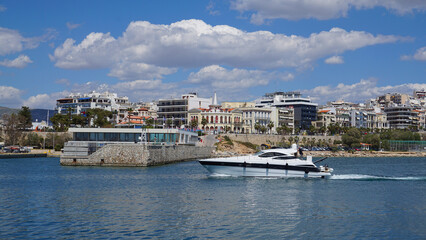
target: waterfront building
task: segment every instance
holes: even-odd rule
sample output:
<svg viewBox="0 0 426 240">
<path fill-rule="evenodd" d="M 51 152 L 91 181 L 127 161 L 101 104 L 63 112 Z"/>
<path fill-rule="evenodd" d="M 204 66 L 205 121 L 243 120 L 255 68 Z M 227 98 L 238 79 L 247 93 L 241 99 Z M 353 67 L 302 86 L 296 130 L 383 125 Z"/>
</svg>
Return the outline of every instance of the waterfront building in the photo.
<svg viewBox="0 0 426 240">
<path fill-rule="evenodd" d="M 426 100 L 426 92 L 423 88 L 422 90 L 415 90 L 413 93 L 414 98 L 417 99 L 421 99 Z"/>
<path fill-rule="evenodd" d="M 350 127 L 351 125 L 351 117 L 349 111 L 350 110 L 340 108 L 336 108 L 336 123 L 337 123 L 342 127 Z"/>
<path fill-rule="evenodd" d="M 350 109 L 357 106 L 357 104 L 351 102 L 347 102 L 343 100 L 336 100 L 338 101 L 329 102 L 328 101 L 327 106 L 335 108 L 339 108 Z"/>
<path fill-rule="evenodd" d="M 277 120 L 273 120 L 274 124 L 274 129 L 276 129 L 276 127 L 284 127 L 284 126 L 290 129 L 294 129 L 294 109 L 291 107 L 282 107 L 280 108 L 276 108 L 277 110 Z"/>
<path fill-rule="evenodd" d="M 88 109 L 101 109 L 117 113 L 121 111 L 121 109 L 126 109 L 131 106 L 129 102 L 128 97 L 118 97 L 116 93 L 108 93 L 110 92 L 98 93 L 94 91 L 88 94 L 72 94 L 65 98 L 58 99 L 56 102 L 56 108 L 59 114 L 68 114 L 69 112 L 74 115 L 85 114 Z"/>
<path fill-rule="evenodd" d="M 239 133 L 244 131 L 241 125 L 241 112 L 237 109 L 217 107 L 208 107 L 210 108 L 205 108 L 191 109 L 188 114 L 190 121 L 196 121 L 198 129 L 201 129 L 205 132 L 211 134 L 217 133 L 218 134 L 226 132 L 232 132 Z M 203 119 L 205 119 L 205 125 L 203 125 Z"/>
<path fill-rule="evenodd" d="M 240 108 L 251 107 L 255 107 L 255 103 L 253 102 L 222 102 L 221 104 L 222 108 Z"/>
<path fill-rule="evenodd" d="M 418 113 L 418 114 L 419 124 L 418 122 L 419 129 L 421 129 L 426 130 L 426 110 L 422 109 L 424 110 L 416 110 L 414 111 Z"/>
<path fill-rule="evenodd" d="M 133 143 L 138 142 L 156 144 L 184 144 L 195 145 L 198 141 L 198 135 L 194 132 L 177 129 L 154 129 L 132 128 L 71 128 L 67 131 L 73 135 L 73 141 L 95 142 L 112 143 L 129 142 Z"/>
<path fill-rule="evenodd" d="M 328 126 L 337 122 L 336 116 L 336 112 L 331 110 L 332 109 L 325 109 L 318 111 L 317 118 L 317 120 L 312 122 L 312 125 L 317 128 L 319 128 L 323 127 L 327 129 Z"/>
<path fill-rule="evenodd" d="M 388 123 L 386 114 L 382 112 L 378 112 L 380 113 L 376 113 L 376 118 L 375 129 L 387 129 L 389 128 L 389 124 Z"/>
<path fill-rule="evenodd" d="M 208 108 L 194 108 L 188 111 L 188 120 L 197 122 L 197 127 L 207 133 L 211 134 L 228 132 L 232 132 L 239 133 L 244 132 L 241 121 L 242 113 L 239 109 L 229 108 L 225 108 L 218 104 L 217 99 L 216 92 L 212 102 Z M 205 125 L 203 125 L 203 119 L 205 119 Z"/>
<path fill-rule="evenodd" d="M 209 108 L 209 106 L 212 102 L 212 98 L 199 98 L 196 93 L 188 93 L 190 94 L 185 94 L 180 97 L 182 98 L 168 99 L 160 99 L 157 104 L 158 108 L 158 112 L 157 112 L 159 120 L 163 121 L 163 126 L 168 120 L 172 121 L 173 126 L 189 125 L 188 116 L 188 111 L 195 108 Z"/>
<path fill-rule="evenodd" d="M 353 109 L 355 110 L 350 111 L 350 117 L 351 125 L 352 127 L 361 128 L 367 128 L 367 119 L 368 113 L 362 110 L 357 109 Z"/>
<path fill-rule="evenodd" d="M 403 105 L 408 103 L 406 102 L 409 101 L 410 97 L 408 94 L 392 93 L 393 94 L 388 93 L 387 94 L 377 97 L 377 103 L 383 106 L 387 107 L 393 104 L 399 105 Z"/>
<path fill-rule="evenodd" d="M 277 110 L 269 107 L 257 108 L 259 107 L 249 107 L 245 108 L 241 108 L 237 109 L 240 110 L 242 115 L 242 133 L 257 133 L 260 131 L 256 130 L 256 124 L 257 124 L 261 127 L 266 127 L 264 128 L 268 129 L 268 125 L 271 121 L 272 112 Z M 274 123 L 274 128 L 271 130 L 275 131 L 277 124 Z"/>
<path fill-rule="evenodd" d="M 273 107 L 278 108 L 292 108 L 294 112 L 294 128 L 307 129 L 310 127 L 312 121 L 316 121 L 317 115 L 317 110 L 318 104 L 312 102 L 309 98 L 305 98 L 301 96 L 300 92 L 276 92 L 272 93 L 268 93 L 262 98 L 257 100 L 255 106 L 258 108 Z"/>
<path fill-rule="evenodd" d="M 400 129 L 404 129 L 412 127 L 418 127 L 419 120 L 418 117 L 418 113 L 414 111 L 413 107 L 407 106 L 394 106 L 392 107 L 388 107 L 384 109 L 384 110 L 386 114 L 389 125 L 389 128 Z"/>
</svg>

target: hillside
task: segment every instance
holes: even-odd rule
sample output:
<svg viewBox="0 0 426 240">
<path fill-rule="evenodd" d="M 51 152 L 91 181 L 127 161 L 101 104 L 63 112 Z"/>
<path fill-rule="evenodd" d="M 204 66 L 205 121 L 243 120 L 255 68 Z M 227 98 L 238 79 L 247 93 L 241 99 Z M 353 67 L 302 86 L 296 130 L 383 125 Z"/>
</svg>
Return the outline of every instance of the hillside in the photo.
<svg viewBox="0 0 426 240">
<path fill-rule="evenodd" d="M 5 107 L 1 107 L 0 105 L 0 117 L 4 115 L 5 114 L 17 113 L 19 111 L 18 109 L 14 109 Z"/>
<path fill-rule="evenodd" d="M 38 122 L 45 121 L 46 121 L 48 114 L 49 116 L 49 119 L 54 115 L 58 112 L 56 110 L 38 109 L 31 109 L 32 120 L 33 122 L 38 121 Z M 48 113 L 49 110 L 49 114 Z M 49 121 L 50 123 L 50 120 Z"/>
<path fill-rule="evenodd" d="M 33 123 L 34 122 L 37 121 L 39 122 L 44 121 L 46 121 L 48 114 L 47 114 L 49 110 L 49 118 L 50 118 L 55 114 L 58 112 L 56 110 L 40 109 L 30 109 Z M 15 109 L 11 108 L 3 107 L 0 106 L 0 117 L 4 115 L 5 114 L 18 113 L 20 109 Z"/>
</svg>

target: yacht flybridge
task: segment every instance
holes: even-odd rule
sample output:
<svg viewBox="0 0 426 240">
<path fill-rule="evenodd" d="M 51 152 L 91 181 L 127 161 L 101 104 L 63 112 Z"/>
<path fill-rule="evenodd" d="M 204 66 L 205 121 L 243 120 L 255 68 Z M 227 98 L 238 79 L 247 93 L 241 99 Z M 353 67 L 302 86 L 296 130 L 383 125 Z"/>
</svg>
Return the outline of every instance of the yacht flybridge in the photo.
<svg viewBox="0 0 426 240">
<path fill-rule="evenodd" d="M 325 159 L 321 159 L 312 163 L 312 156 L 308 156 L 305 160 L 297 157 L 297 145 L 293 143 L 292 148 L 288 149 L 280 148 L 263 150 L 252 155 L 223 158 L 218 158 L 199 160 L 200 164 L 204 166 L 209 172 L 216 174 L 235 176 L 269 177 L 318 177 L 323 178 L 331 176 L 333 169 L 326 166 L 320 166 L 318 167 L 314 164 Z"/>
</svg>

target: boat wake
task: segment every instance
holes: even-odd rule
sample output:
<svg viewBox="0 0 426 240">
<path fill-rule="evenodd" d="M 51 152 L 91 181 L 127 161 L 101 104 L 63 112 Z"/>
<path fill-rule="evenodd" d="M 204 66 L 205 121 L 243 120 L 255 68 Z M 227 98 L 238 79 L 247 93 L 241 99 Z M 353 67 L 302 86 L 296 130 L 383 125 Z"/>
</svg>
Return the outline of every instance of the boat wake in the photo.
<svg viewBox="0 0 426 240">
<path fill-rule="evenodd" d="M 333 175 L 328 179 L 337 180 L 367 180 L 365 181 L 372 180 L 381 180 L 400 181 L 426 181 L 426 177 L 425 176 L 415 177 L 399 177 L 379 176 L 370 175 L 352 174 L 346 174 L 344 175 Z"/>
<path fill-rule="evenodd" d="M 234 177 L 231 175 L 223 174 L 213 173 L 209 175 L 209 177 L 218 178 L 225 178 Z"/>
</svg>

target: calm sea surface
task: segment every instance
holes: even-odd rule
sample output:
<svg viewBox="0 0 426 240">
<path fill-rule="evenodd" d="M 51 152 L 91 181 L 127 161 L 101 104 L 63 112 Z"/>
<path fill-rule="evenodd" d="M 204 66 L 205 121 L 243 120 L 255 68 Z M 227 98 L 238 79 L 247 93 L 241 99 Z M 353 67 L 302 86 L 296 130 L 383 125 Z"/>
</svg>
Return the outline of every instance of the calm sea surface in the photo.
<svg viewBox="0 0 426 240">
<path fill-rule="evenodd" d="M 426 158 L 332 158 L 325 162 L 335 169 L 335 175 L 330 179 L 285 179 L 213 177 L 197 162 L 188 162 L 157 167 L 143 168 L 71 167 L 59 166 L 59 158 L 39 158 L 35 159 L 0 159 L 0 239 L 111 239 L 118 238 L 141 239 L 354 239 L 426 239 Z"/>
</svg>

